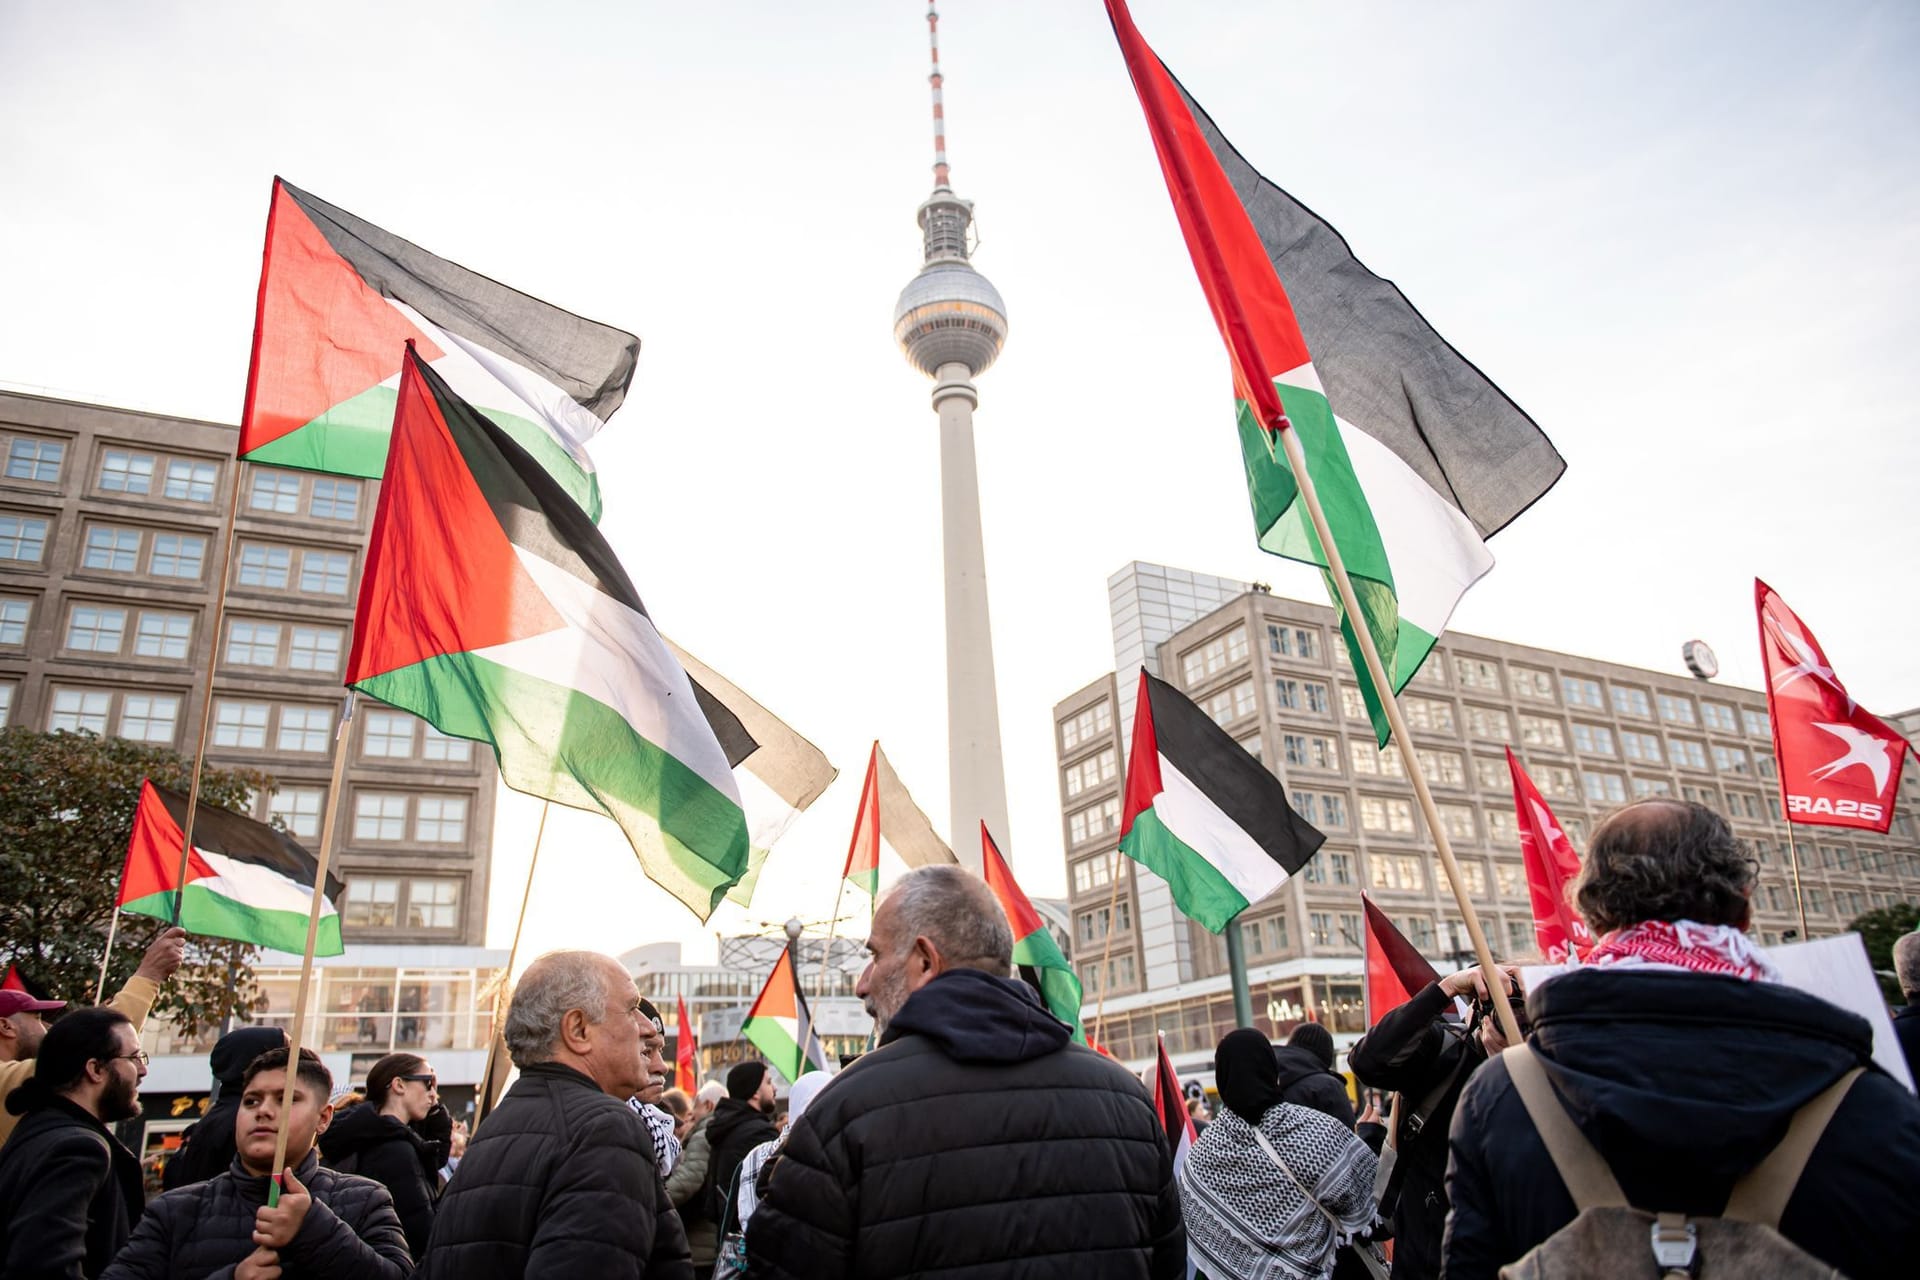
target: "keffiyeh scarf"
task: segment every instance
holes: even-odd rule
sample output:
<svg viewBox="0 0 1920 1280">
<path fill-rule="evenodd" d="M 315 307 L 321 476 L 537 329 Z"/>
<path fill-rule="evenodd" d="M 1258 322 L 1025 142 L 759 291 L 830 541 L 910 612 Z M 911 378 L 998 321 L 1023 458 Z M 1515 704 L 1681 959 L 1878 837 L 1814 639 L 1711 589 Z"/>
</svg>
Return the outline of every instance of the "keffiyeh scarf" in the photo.
<svg viewBox="0 0 1920 1280">
<path fill-rule="evenodd" d="M 1750 981 L 1782 982 L 1782 977 L 1742 930 L 1729 925 L 1705 925 L 1685 920 L 1671 921 L 1647 921 L 1611 932 L 1602 938 L 1587 960 L 1589 965 L 1647 969 L 1654 971 L 1686 971 L 1738 977 Z"/>
<path fill-rule="evenodd" d="M 671 1114 L 658 1107 L 631 1097 L 627 1104 L 646 1126 L 654 1146 L 657 1167 L 662 1178 L 668 1176 L 678 1164 L 682 1156 L 682 1145 L 675 1135 L 675 1121 Z"/>
<path fill-rule="evenodd" d="M 1376 1216 L 1373 1189 L 1377 1160 L 1368 1147 L 1337 1121 L 1307 1108 L 1281 1103 L 1264 1112 L 1259 1128 L 1292 1171 L 1294 1179 L 1274 1163 L 1255 1141 L 1253 1127 L 1231 1110 L 1222 1110 L 1190 1151 L 1179 1180 L 1191 1261 L 1208 1276 L 1244 1280 L 1323 1280 L 1332 1273 L 1336 1248 L 1371 1227 Z M 1338 1229 L 1300 1190 L 1295 1177 L 1338 1222 Z"/>
</svg>

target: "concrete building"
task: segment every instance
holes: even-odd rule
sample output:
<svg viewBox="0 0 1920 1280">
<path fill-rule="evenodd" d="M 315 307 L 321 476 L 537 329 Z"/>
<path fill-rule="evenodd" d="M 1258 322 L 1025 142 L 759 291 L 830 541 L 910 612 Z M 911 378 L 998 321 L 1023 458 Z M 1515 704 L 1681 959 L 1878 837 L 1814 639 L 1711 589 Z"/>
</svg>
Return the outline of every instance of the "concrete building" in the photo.
<svg viewBox="0 0 1920 1280">
<path fill-rule="evenodd" d="M 354 605 L 377 489 L 376 482 L 236 463 L 233 425 L 0 391 L 0 724 L 115 735 L 193 754 L 201 719 L 203 674 L 217 658 L 207 756 L 211 766 L 262 768 L 275 784 L 254 800 L 254 818 L 279 818 L 309 848 L 319 841 Z M 449 1086 L 477 1080 L 487 1032 L 482 993 L 505 954 L 483 951 L 497 769 L 490 750 L 363 699 L 356 716 L 334 870 L 348 886 L 341 910 L 347 955 L 324 962 L 313 996 L 320 1047 L 344 1082 L 380 1054 L 399 1047 L 431 1053 Z M 158 1025 L 149 1031 L 153 1091 L 204 1091 L 207 1035 L 185 1042 Z M 258 967 L 268 1003 L 256 1016 L 283 1021 L 289 1016 L 298 962 L 267 952 Z M 232 563 L 223 565 L 222 524 L 237 484 L 240 501 Z M 212 631 L 222 573 L 229 599 L 218 637 Z"/>
<path fill-rule="evenodd" d="M 1100 1009 L 1102 1041 L 1125 1061 L 1144 1062 L 1160 1030 L 1174 1053 L 1203 1061 L 1233 1022 L 1223 943 L 1174 910 L 1164 882 L 1117 854 L 1126 738 L 1142 662 L 1186 693 L 1285 781 L 1293 805 L 1329 837 L 1308 868 L 1242 917 L 1256 1020 L 1277 1036 L 1310 1011 L 1347 1043 L 1361 1030 L 1361 889 L 1442 969 L 1471 964 L 1470 943 L 1423 832 L 1399 745 L 1378 751 L 1330 608 L 1247 589 L 1219 602 L 1223 581 L 1136 563 L 1111 580 L 1117 673 L 1102 676 L 1058 703 L 1054 713 L 1076 962 L 1087 990 L 1089 1027 Z M 1766 943 L 1798 935 L 1764 693 L 1450 631 L 1402 696 L 1416 750 L 1496 954 L 1510 958 L 1536 955 L 1503 748 L 1510 744 L 1578 847 L 1601 815 L 1632 798 L 1665 793 L 1697 800 L 1725 813 L 1763 866 L 1754 927 Z M 1899 819 L 1887 837 L 1832 828 L 1795 828 L 1810 932 L 1832 934 L 1865 909 L 1920 899 L 1919 774 L 1903 782 Z"/>
</svg>

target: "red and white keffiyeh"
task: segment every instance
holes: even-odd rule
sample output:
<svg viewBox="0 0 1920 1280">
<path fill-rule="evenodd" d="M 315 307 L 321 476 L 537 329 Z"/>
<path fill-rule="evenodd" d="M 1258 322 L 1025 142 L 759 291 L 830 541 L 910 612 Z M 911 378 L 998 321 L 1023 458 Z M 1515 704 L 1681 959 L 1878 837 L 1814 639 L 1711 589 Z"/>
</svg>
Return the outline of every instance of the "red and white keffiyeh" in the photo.
<svg viewBox="0 0 1920 1280">
<path fill-rule="evenodd" d="M 1589 965 L 1707 973 L 1738 977 L 1750 981 L 1782 982 L 1782 977 L 1743 931 L 1730 925 L 1704 925 L 1690 920 L 1646 921 L 1606 934 L 1586 960 Z"/>
</svg>

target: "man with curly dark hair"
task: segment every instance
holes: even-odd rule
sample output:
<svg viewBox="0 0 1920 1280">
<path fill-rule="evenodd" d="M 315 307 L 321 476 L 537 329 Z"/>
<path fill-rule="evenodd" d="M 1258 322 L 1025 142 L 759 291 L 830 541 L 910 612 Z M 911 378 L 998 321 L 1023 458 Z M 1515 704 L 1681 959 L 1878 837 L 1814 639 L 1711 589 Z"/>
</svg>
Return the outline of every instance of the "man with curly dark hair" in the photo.
<svg viewBox="0 0 1920 1280">
<path fill-rule="evenodd" d="M 1872 1034 L 1865 1019 L 1789 986 L 1746 935 L 1757 867 L 1720 815 L 1698 804 L 1659 797 L 1618 809 L 1599 825 L 1572 893 L 1598 941 L 1587 964 L 1536 986 L 1526 1001 L 1533 1029 L 1524 1051 L 1537 1063 L 1554 1097 L 1611 1171 L 1628 1203 L 1639 1209 L 1707 1218 L 1722 1215 L 1734 1184 L 1780 1144 L 1796 1112 L 1831 1089 L 1840 1100 L 1785 1204 L 1777 1229 L 1790 1243 L 1851 1278 L 1908 1275 L 1920 1253 L 1920 1100 L 1872 1063 Z M 1443 1247 L 1448 1280 L 1488 1280 L 1574 1220 L 1576 1208 L 1514 1082 L 1515 1059 L 1509 1051 L 1473 1075 L 1454 1114 L 1447 1184 L 1452 1206 Z"/>
</svg>

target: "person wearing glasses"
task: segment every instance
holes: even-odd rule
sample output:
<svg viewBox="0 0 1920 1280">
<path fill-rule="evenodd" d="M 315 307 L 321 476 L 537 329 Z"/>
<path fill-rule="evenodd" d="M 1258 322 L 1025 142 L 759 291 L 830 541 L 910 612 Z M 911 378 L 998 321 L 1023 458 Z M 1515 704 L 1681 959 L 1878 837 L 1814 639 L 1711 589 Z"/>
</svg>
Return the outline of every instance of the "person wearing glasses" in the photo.
<svg viewBox="0 0 1920 1280">
<path fill-rule="evenodd" d="M 325 1166 L 380 1181 L 390 1192 L 412 1253 L 417 1258 L 424 1254 L 432 1227 L 439 1186 L 439 1171 L 447 1160 L 452 1125 L 450 1115 L 438 1100 L 436 1075 L 431 1064 L 419 1055 L 395 1052 L 382 1058 L 368 1071 L 365 1101 L 339 1113 L 319 1141 Z"/>
<path fill-rule="evenodd" d="M 21 1120 L 0 1154 L 0 1275 L 12 1280 L 89 1280 L 100 1275 L 127 1241 L 146 1204 L 139 1161 L 106 1126 L 140 1115 L 139 1087 L 147 1072 L 147 1057 L 127 1015 L 101 1007 L 72 1010 L 48 1028 L 39 1047 L 36 1073 L 8 1096 L 5 1106 Z"/>
</svg>

